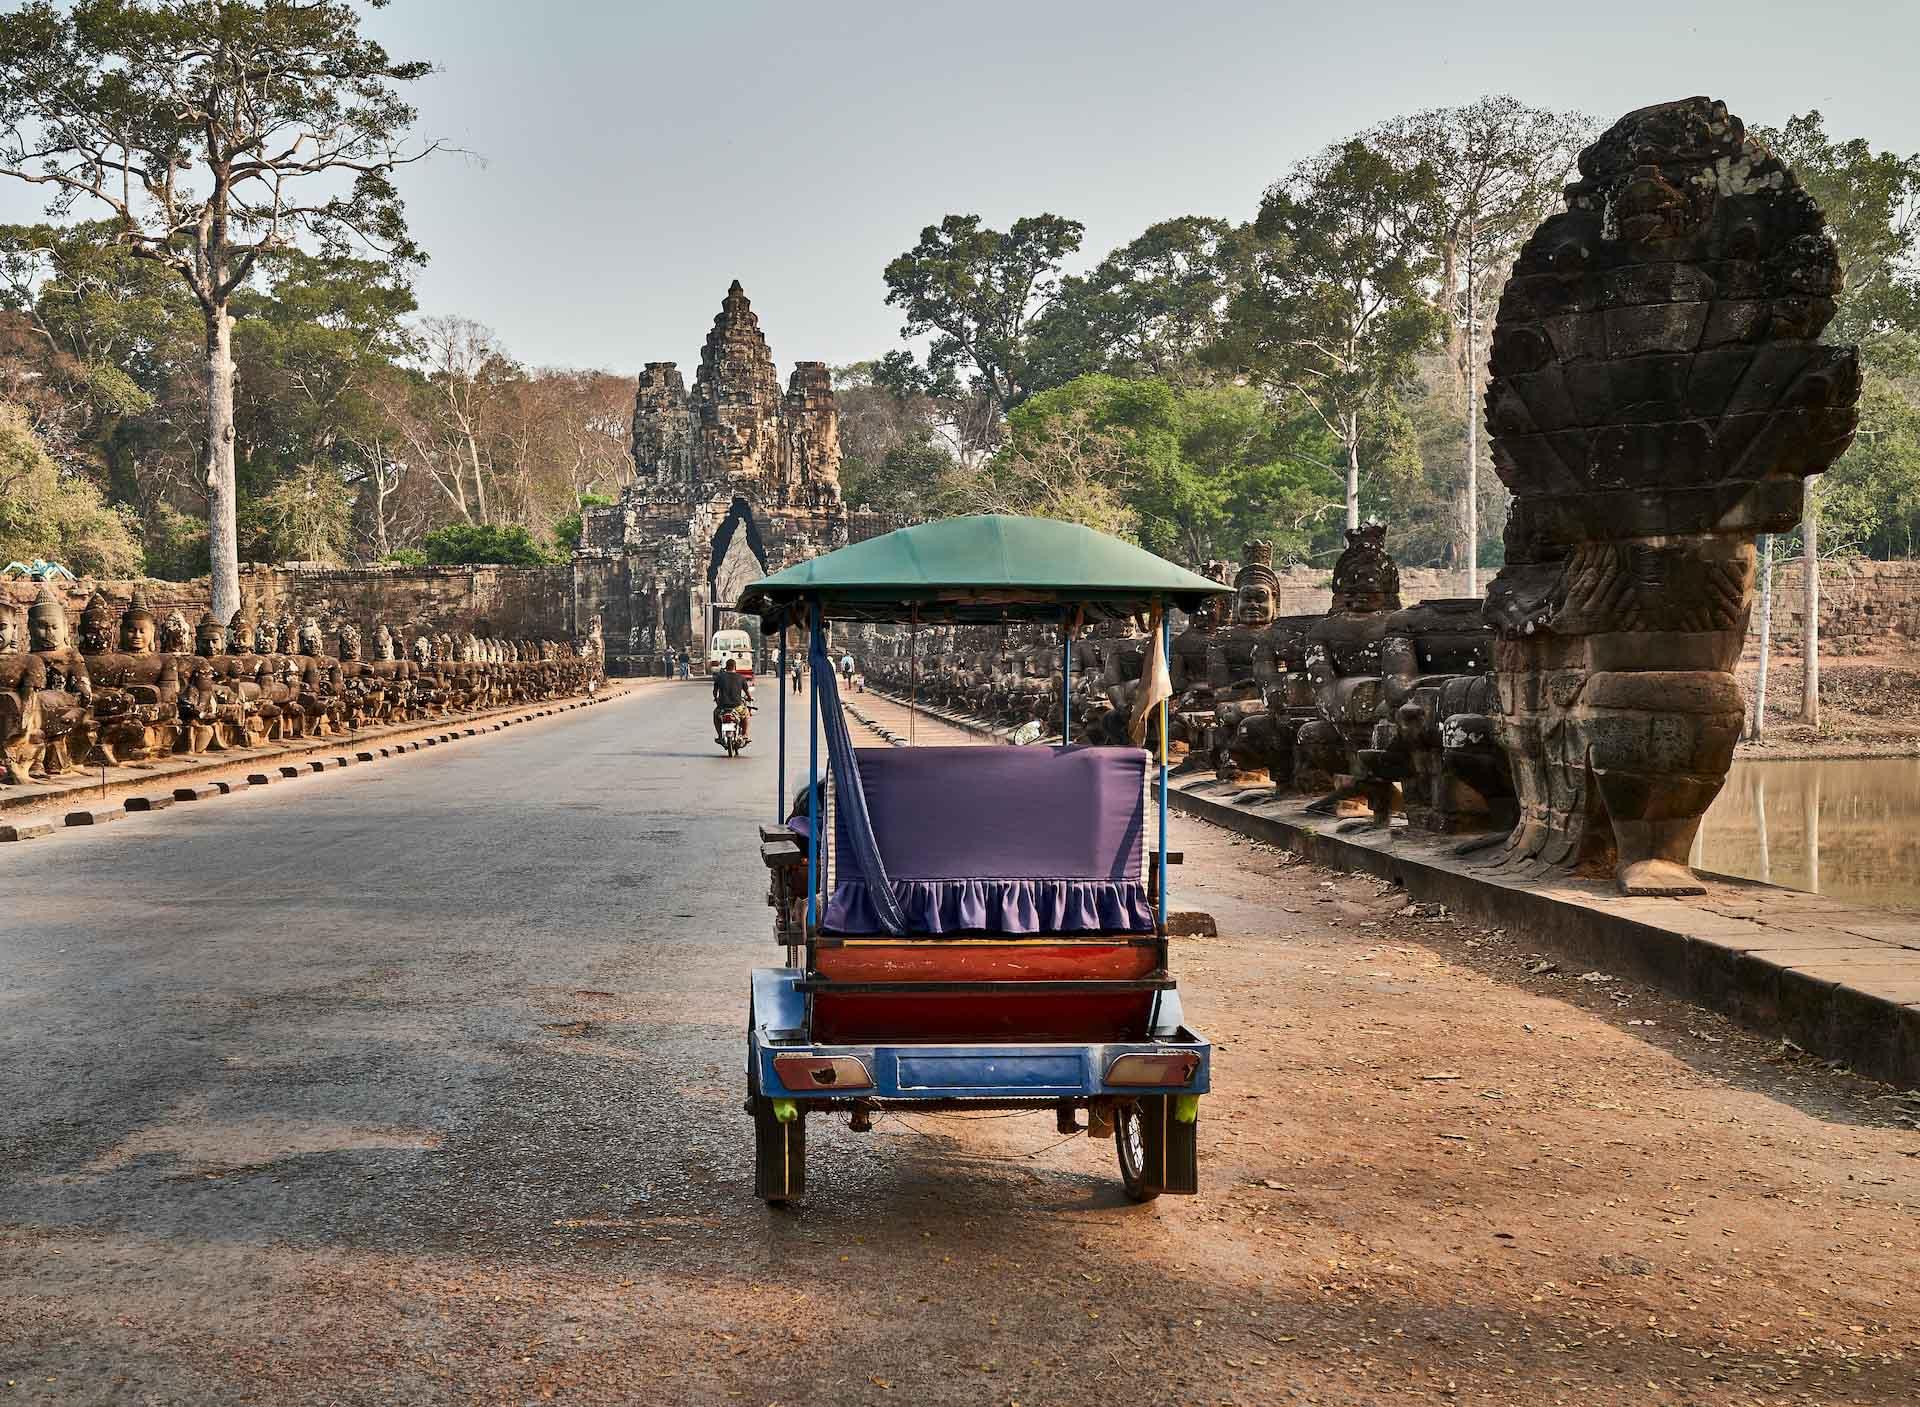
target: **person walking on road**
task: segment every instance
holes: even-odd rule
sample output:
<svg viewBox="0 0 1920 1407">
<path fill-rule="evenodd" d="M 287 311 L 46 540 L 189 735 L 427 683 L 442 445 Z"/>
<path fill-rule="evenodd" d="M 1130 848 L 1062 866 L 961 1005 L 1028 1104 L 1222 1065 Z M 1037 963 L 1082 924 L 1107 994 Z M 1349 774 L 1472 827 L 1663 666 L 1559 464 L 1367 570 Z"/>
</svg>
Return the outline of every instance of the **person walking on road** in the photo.
<svg viewBox="0 0 1920 1407">
<path fill-rule="evenodd" d="M 796 694 L 802 693 L 802 666 L 798 660 L 794 660 L 790 665 L 791 683 L 792 691 Z"/>
<path fill-rule="evenodd" d="M 683 680 L 690 678 L 690 656 L 683 646 L 678 657 L 679 678 Z"/>
</svg>

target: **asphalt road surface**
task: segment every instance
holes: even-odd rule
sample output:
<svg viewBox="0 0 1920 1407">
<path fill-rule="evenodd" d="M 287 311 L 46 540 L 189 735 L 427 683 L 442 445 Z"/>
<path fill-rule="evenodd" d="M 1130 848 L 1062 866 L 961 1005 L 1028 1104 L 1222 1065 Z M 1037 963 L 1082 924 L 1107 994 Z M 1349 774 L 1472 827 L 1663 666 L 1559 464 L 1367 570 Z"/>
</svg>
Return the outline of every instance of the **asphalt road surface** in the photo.
<svg viewBox="0 0 1920 1407">
<path fill-rule="evenodd" d="M 1896 1092 L 1769 1058 L 1762 1043 L 1628 986 L 1531 975 L 1511 937 L 1403 913 L 1399 897 L 1183 823 L 1185 897 L 1218 913 L 1224 937 L 1183 946 L 1176 961 L 1190 1016 L 1221 1044 L 1202 1122 L 1202 1196 L 1134 1207 L 1121 1198 L 1110 1142 L 1061 1141 L 1047 1116 L 883 1119 L 868 1136 L 818 1122 L 810 1135 L 809 1205 L 781 1213 L 754 1200 L 741 1074 L 747 969 L 775 960 L 753 825 L 773 817 L 772 696 L 747 755 L 730 761 L 712 744 L 705 688 L 669 684 L 487 739 L 0 851 L 0 1401 L 117 1403 L 636 1402 L 642 1403 L 1891 1402 L 1913 1401 L 1920 1302 L 1912 1281 L 1920 1146 Z"/>
</svg>

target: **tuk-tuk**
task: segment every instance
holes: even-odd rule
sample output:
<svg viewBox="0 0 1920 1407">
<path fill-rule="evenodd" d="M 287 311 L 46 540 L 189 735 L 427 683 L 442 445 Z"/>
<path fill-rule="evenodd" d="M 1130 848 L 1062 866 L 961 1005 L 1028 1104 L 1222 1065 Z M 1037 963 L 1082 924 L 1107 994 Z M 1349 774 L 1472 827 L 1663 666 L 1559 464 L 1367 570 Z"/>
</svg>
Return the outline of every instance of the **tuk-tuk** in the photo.
<svg viewBox="0 0 1920 1407">
<path fill-rule="evenodd" d="M 1148 621 L 1153 655 L 1142 681 L 1148 700 L 1164 700 L 1171 608 L 1189 611 L 1230 589 L 1092 529 L 1050 520 L 985 514 L 905 528 L 807 561 L 748 586 L 738 603 L 778 639 L 784 675 L 789 635 L 806 639 L 812 679 L 806 789 L 791 807 L 786 800 L 786 690 L 781 690 L 777 822 L 760 830 L 784 964 L 751 973 L 746 1106 L 756 1125 L 756 1194 L 776 1205 L 804 1195 L 807 1119 L 844 1111 L 857 1131 L 885 1110 L 1052 1110 L 1059 1130 L 1115 1137 L 1125 1194 L 1136 1201 L 1197 1190 L 1197 1105 L 1209 1087 L 1210 1045 L 1186 1026 L 1168 959 L 1166 778 L 1165 701 L 1150 720 L 1156 748 L 1076 745 L 1071 738 L 1071 640 L 1082 627 L 1121 617 Z M 855 749 L 849 736 L 826 638 L 835 621 L 927 625 L 1043 623 L 1059 629 L 1065 730 L 1056 744 Z M 1150 779 L 1157 771 L 1157 848 L 1148 850 Z"/>
</svg>

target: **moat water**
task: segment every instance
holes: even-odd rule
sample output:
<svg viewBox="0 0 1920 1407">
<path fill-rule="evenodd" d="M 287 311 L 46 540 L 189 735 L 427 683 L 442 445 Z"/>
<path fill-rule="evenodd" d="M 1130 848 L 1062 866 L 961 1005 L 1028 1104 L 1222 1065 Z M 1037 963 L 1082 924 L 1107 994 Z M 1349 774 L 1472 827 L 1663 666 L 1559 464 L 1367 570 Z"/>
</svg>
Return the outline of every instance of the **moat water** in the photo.
<svg viewBox="0 0 1920 1407">
<path fill-rule="evenodd" d="M 1691 861 L 1701 868 L 1886 908 L 1920 911 L 1920 759 L 1736 762 L 1723 789 L 1704 820 Z"/>
</svg>

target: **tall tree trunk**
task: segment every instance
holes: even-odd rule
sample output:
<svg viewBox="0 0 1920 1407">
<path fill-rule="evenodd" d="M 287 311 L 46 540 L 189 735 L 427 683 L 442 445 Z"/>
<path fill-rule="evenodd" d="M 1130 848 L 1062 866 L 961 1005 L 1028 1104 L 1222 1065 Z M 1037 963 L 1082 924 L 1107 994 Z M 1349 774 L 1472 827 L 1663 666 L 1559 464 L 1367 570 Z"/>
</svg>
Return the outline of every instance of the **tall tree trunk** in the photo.
<svg viewBox="0 0 1920 1407">
<path fill-rule="evenodd" d="M 1466 271 L 1466 295 L 1467 317 L 1465 399 L 1467 446 L 1465 520 L 1466 594 L 1471 598 L 1479 595 L 1477 556 L 1478 525 L 1477 480 L 1477 459 L 1479 416 L 1477 385 L 1478 369 L 1475 269 L 1473 259 L 1472 234 L 1470 230 Z"/>
<path fill-rule="evenodd" d="M 1773 603 L 1772 580 L 1772 534 L 1762 534 L 1761 539 L 1760 571 L 1761 575 L 1761 632 L 1756 687 L 1756 701 L 1749 737 L 1756 740 L 1764 734 L 1767 697 Z"/>
<path fill-rule="evenodd" d="M 1348 461 L 1345 492 L 1346 526 L 1350 530 L 1360 527 L 1359 495 L 1360 467 L 1358 449 L 1357 411 L 1346 416 L 1347 457 Z"/>
<path fill-rule="evenodd" d="M 1817 728 L 1819 723 L 1819 602 L 1820 589 L 1818 549 L 1819 503 L 1817 483 L 1808 483 L 1803 531 L 1805 550 L 1803 560 L 1804 619 L 1803 636 L 1803 679 L 1802 720 Z"/>
<path fill-rule="evenodd" d="M 235 443 L 234 369 L 231 350 L 232 320 L 224 304 L 208 310 L 205 320 L 207 357 L 208 419 L 201 466 L 208 495 L 209 547 L 211 566 L 211 607 L 216 620 L 224 624 L 240 609 L 237 553 Z"/>
</svg>

